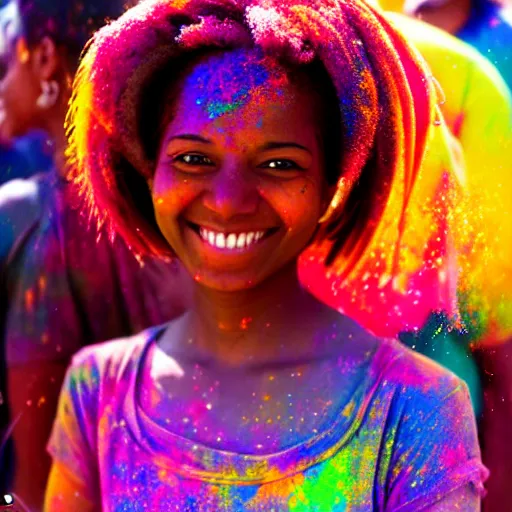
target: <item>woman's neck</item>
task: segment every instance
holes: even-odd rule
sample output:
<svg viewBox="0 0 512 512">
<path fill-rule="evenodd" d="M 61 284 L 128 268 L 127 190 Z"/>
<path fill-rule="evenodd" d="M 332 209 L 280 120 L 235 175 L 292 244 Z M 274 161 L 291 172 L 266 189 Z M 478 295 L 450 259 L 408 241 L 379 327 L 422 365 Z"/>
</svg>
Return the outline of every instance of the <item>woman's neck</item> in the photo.
<svg viewBox="0 0 512 512">
<path fill-rule="evenodd" d="M 256 365 L 268 363 L 279 363 L 311 356 L 313 352 L 315 335 L 330 320 L 343 318 L 334 311 L 319 302 L 303 289 L 298 280 L 295 262 L 256 287 L 236 292 L 222 292 L 206 288 L 196 284 L 192 308 L 174 327 L 174 331 L 165 336 L 165 341 L 161 348 L 172 353 L 176 348 L 174 343 L 185 340 L 189 342 L 180 346 L 179 351 L 185 346 L 189 356 L 220 362 L 229 365 Z"/>
</svg>

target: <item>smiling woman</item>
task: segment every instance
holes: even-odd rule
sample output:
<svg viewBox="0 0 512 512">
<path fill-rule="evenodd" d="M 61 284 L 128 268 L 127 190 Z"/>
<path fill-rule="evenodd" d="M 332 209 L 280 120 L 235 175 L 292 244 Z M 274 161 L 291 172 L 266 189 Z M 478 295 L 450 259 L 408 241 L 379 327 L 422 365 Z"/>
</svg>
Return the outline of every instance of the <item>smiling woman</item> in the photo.
<svg viewBox="0 0 512 512">
<path fill-rule="evenodd" d="M 78 74 L 70 117 L 72 176 L 95 219 L 126 239 L 136 253 L 178 258 L 194 279 L 191 310 L 169 323 L 129 338 L 81 350 L 68 372 L 49 448 L 54 461 L 46 499 L 46 510 L 227 510 L 432 511 L 453 510 L 476 511 L 486 474 L 481 462 L 467 388 L 456 377 L 391 340 L 377 339 L 349 319 L 314 299 L 299 283 L 296 263 L 303 250 L 318 239 L 333 242 L 327 261 L 341 261 L 347 275 L 374 234 L 393 186 L 402 191 L 402 217 L 436 116 L 434 89 L 422 62 L 379 12 L 359 0 L 264 2 L 194 0 L 179 2 L 145 1 L 97 35 L 85 56 Z"/>
<path fill-rule="evenodd" d="M 320 126 L 317 120 L 318 106 L 322 104 L 317 96 L 308 93 L 310 78 L 305 74 L 294 82 L 279 63 L 254 51 L 238 50 L 204 57 L 198 61 L 174 95 L 168 96 L 164 104 L 174 104 L 173 115 L 163 135 L 157 166 L 151 184 L 156 221 L 160 230 L 178 257 L 197 281 L 210 288 L 233 291 L 260 284 L 277 270 L 291 262 L 313 237 L 321 214 L 326 208 L 330 198 L 322 160 Z M 331 103 L 336 109 L 336 95 L 331 84 Z"/>
</svg>

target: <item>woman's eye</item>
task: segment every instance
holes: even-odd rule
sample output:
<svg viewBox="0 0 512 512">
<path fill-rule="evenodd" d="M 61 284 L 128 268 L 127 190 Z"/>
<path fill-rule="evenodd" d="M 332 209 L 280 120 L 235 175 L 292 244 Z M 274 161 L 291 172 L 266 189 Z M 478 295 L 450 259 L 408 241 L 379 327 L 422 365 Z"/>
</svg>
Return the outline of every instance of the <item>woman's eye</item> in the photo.
<svg viewBox="0 0 512 512">
<path fill-rule="evenodd" d="M 260 167 L 266 168 L 274 170 L 280 170 L 284 171 L 291 170 L 303 170 L 303 168 L 293 161 L 285 159 L 278 159 L 272 160 L 264 163 Z"/>
<path fill-rule="evenodd" d="M 184 154 L 176 156 L 173 160 L 174 162 L 181 163 L 185 164 L 189 166 L 213 166 L 214 164 L 212 160 L 204 155 L 190 153 L 188 154 Z"/>
</svg>

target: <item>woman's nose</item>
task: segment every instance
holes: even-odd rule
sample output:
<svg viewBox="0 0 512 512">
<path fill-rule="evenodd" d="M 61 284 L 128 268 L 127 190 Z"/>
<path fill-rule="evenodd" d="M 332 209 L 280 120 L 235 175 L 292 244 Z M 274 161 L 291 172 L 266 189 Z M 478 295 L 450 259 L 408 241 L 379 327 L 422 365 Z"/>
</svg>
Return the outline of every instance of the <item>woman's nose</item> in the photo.
<svg viewBox="0 0 512 512">
<path fill-rule="evenodd" d="M 241 165 L 236 163 L 232 163 L 225 166 L 216 174 L 211 183 L 210 189 L 204 197 L 204 203 L 206 207 L 224 219 L 228 219 L 238 215 L 254 214 L 258 208 L 259 194 L 255 178 L 250 172 Z"/>
</svg>

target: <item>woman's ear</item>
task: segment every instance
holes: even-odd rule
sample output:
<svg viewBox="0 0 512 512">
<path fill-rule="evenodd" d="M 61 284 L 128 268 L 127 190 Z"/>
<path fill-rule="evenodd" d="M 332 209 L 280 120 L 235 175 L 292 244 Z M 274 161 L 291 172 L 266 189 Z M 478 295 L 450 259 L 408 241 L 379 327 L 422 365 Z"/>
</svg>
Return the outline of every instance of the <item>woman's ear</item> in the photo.
<svg viewBox="0 0 512 512">
<path fill-rule="evenodd" d="M 44 37 L 34 48 L 32 51 L 32 65 L 33 71 L 37 78 L 42 82 L 47 82 L 55 78 L 61 66 L 61 61 L 62 57 L 53 39 L 49 37 Z"/>
</svg>

